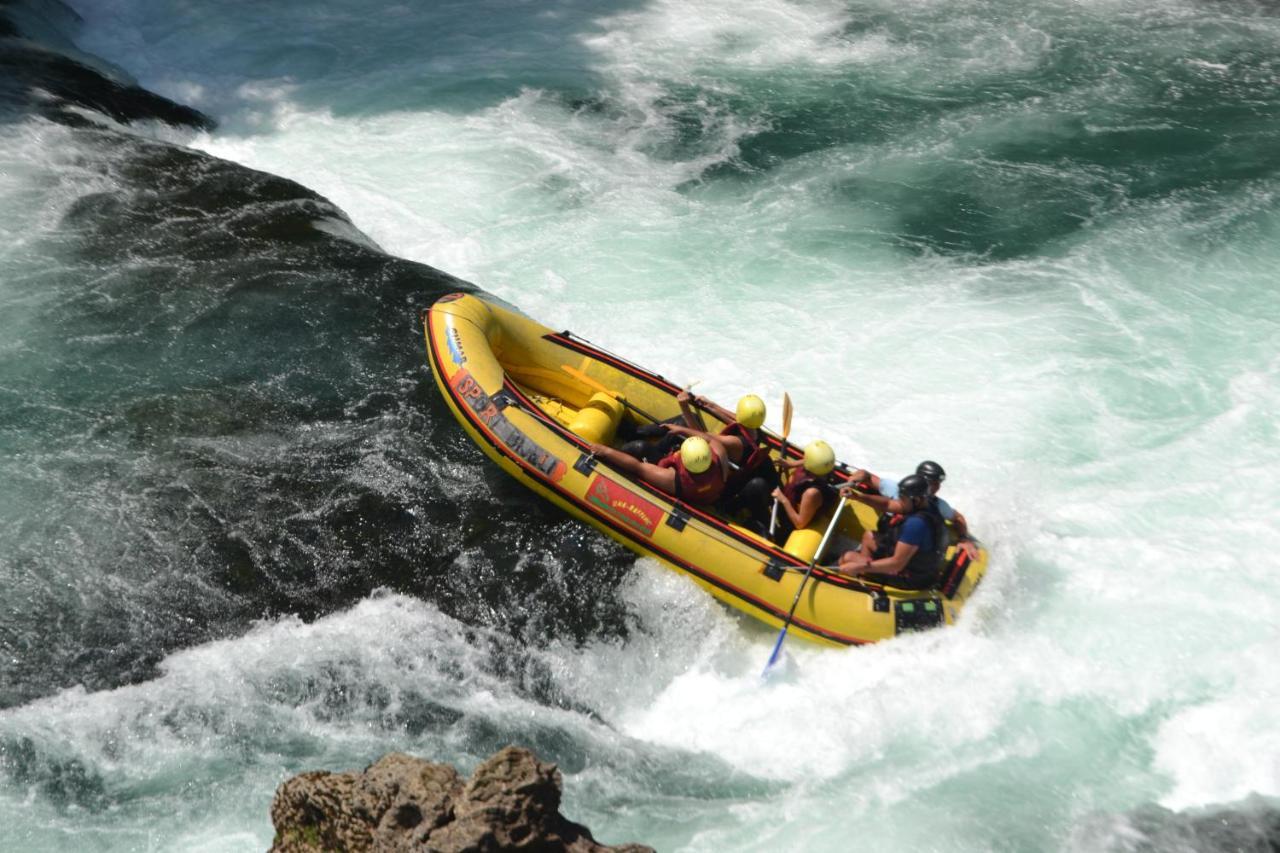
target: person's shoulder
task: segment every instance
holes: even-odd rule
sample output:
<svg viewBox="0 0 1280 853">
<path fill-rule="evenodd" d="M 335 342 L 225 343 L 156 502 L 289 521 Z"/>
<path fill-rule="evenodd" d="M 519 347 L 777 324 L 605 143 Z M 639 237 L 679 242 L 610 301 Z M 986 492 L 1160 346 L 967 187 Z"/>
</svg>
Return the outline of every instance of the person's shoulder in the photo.
<svg viewBox="0 0 1280 853">
<path fill-rule="evenodd" d="M 954 519 L 956 512 L 954 508 L 944 499 L 940 497 L 935 498 L 938 513 L 945 519 L 950 520 Z"/>
<path fill-rule="evenodd" d="M 929 525 L 924 516 L 918 511 L 907 516 L 903 523 L 904 531 L 908 529 L 917 530 L 929 530 Z"/>
<path fill-rule="evenodd" d="M 806 495 L 810 492 L 816 492 L 820 495 L 824 495 L 828 490 L 828 485 L 826 481 L 820 478 L 815 478 L 806 482 L 802 491 L 802 495 Z"/>
<path fill-rule="evenodd" d="M 919 545 L 931 534 L 930 525 L 920 513 L 913 513 L 904 520 L 899 539 L 907 544 Z"/>
</svg>

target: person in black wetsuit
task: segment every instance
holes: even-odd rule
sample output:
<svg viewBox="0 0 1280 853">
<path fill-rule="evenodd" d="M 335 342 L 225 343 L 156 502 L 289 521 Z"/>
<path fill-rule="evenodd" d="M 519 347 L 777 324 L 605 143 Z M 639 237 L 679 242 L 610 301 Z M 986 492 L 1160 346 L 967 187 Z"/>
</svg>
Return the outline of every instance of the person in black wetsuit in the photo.
<svg viewBox="0 0 1280 853">
<path fill-rule="evenodd" d="M 845 574 L 864 577 L 869 580 L 904 589 L 928 589 L 936 585 L 949 537 L 946 525 L 930 492 L 929 483 L 921 475 L 911 475 L 902 479 L 898 485 L 898 497 L 905 505 L 905 513 L 884 513 L 875 531 L 868 531 L 859 550 L 846 551 L 839 559 L 839 571 Z"/>
</svg>

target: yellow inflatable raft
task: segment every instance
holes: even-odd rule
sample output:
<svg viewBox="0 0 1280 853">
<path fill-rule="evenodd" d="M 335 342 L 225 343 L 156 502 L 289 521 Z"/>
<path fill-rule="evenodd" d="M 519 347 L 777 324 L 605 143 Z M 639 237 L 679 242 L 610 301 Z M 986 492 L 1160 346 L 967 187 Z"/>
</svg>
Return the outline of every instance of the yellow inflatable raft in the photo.
<svg viewBox="0 0 1280 853">
<path fill-rule="evenodd" d="M 635 551 L 686 573 L 720 600 L 777 628 L 782 624 L 829 521 L 829 515 L 792 534 L 782 547 L 715 514 L 683 503 L 596 460 L 587 450 L 591 442 L 614 444 L 625 418 L 635 425 L 649 423 L 639 412 L 663 420 L 679 416 L 678 387 L 664 378 L 603 351 L 568 332 L 555 332 L 489 297 L 458 293 L 443 296 L 422 317 L 430 365 L 444 398 L 462 426 L 491 459 L 531 489 Z M 987 552 L 974 561 L 951 545 L 938 590 L 906 591 L 846 577 L 821 564 L 835 561 L 836 549 L 828 545 L 798 603 L 790 631 L 813 641 L 842 645 L 874 642 L 906 631 L 953 623 L 986 570 Z M 877 520 L 871 508 L 851 501 L 836 529 L 855 542 Z M 714 433 L 725 424 L 704 412 L 707 428 Z M 778 436 L 767 436 L 775 457 L 782 447 Z M 836 480 L 848 480 L 848 466 L 837 465 Z M 789 456 L 800 453 L 788 444 Z"/>
</svg>

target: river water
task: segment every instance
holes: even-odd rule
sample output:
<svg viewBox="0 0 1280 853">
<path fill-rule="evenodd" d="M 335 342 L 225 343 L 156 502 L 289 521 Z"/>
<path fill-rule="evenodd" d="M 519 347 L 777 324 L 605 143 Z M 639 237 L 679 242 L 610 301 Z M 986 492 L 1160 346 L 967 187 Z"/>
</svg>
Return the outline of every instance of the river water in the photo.
<svg viewBox="0 0 1280 853">
<path fill-rule="evenodd" d="M 103 0 L 77 8 L 34 0 L 2 7 L 0 154 L 0 849 L 252 851 L 271 844 L 270 795 L 294 771 L 357 768 L 393 748 L 470 768 L 505 743 L 528 744 L 565 771 L 565 812 L 607 842 L 643 841 L 663 850 L 1269 850 L 1280 842 L 1280 435 L 1280 16 L 1270 3 L 750 0 L 421 4 Z M 445 411 L 428 373 L 416 314 L 460 278 L 726 403 L 747 392 L 795 401 L 794 437 L 828 439 L 843 459 L 891 475 L 934 457 L 949 471 L 944 492 L 994 554 L 988 577 L 958 627 L 849 651 L 792 644 L 782 677 L 759 679 L 774 634 L 545 505 L 486 462 Z"/>
</svg>

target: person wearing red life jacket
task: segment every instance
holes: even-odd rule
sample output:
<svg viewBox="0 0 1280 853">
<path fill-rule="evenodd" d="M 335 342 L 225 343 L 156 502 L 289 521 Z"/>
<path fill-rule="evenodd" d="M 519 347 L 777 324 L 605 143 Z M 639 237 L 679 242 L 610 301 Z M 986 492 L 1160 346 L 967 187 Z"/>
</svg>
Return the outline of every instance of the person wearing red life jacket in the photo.
<svg viewBox="0 0 1280 853">
<path fill-rule="evenodd" d="M 692 399 L 702 408 L 727 423 L 715 437 L 724 445 L 734 468 L 726 484 L 719 508 L 732 519 L 739 520 L 742 512 L 747 514 L 746 522 L 760 532 L 767 531 L 770 490 L 778 485 L 778 479 L 762 428 L 766 415 L 766 406 L 759 396 L 752 394 L 745 395 L 738 401 L 735 412 L 731 412 L 704 398 L 690 396 L 686 390 L 676 397 L 686 422 L 685 426 L 667 424 L 666 429 L 673 435 L 712 437 L 697 425 L 689 404 Z"/>
<path fill-rule="evenodd" d="M 785 523 L 780 523 L 775 534 L 775 541 L 784 542 L 793 530 L 808 526 L 820 512 L 836 498 L 837 490 L 831 482 L 831 474 L 835 468 L 836 458 L 833 450 L 826 441 L 816 440 L 805 447 L 802 461 L 785 486 L 775 489 L 773 493 L 785 515 Z"/>
<path fill-rule="evenodd" d="M 646 461 L 655 461 L 679 446 L 683 438 L 692 435 L 709 435 L 693 405 L 727 423 L 717 434 L 730 452 L 730 461 L 737 467 L 763 442 L 762 426 L 766 416 L 766 408 L 762 398 L 753 394 L 744 395 L 738 402 L 736 412 L 731 412 L 706 398 L 693 395 L 687 389 L 678 393 L 675 399 L 681 410 L 680 416 L 665 421 L 642 425 L 631 431 L 636 438 L 619 447 L 631 455 Z"/>
<path fill-rule="evenodd" d="M 692 436 L 685 439 L 680 448 L 656 464 L 639 460 L 627 453 L 599 444 L 591 444 L 591 451 L 598 459 L 684 502 L 706 509 L 712 508 L 723 492 L 729 473 L 727 448 L 715 437 Z"/>
</svg>

